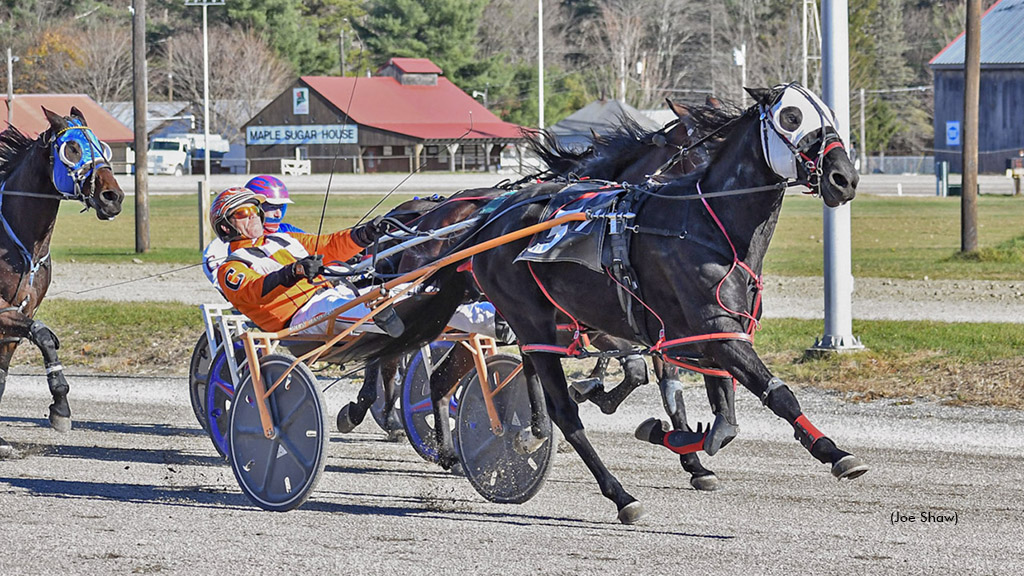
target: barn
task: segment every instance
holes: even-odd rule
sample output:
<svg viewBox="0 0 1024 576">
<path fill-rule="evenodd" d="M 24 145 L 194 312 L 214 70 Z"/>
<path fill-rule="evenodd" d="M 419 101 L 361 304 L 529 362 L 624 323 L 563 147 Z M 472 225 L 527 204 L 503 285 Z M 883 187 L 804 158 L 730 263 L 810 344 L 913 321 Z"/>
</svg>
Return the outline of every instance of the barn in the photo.
<svg viewBox="0 0 1024 576">
<path fill-rule="evenodd" d="M 69 115 L 72 106 L 77 107 L 83 114 L 87 123 L 100 140 L 107 143 L 111 148 L 113 156 L 111 163 L 116 172 L 128 172 L 128 149 L 134 144 L 134 135 L 131 130 L 119 121 L 90 97 L 84 94 L 16 94 L 10 104 L 5 96 L 0 98 L 4 105 L 2 109 L 3 120 L 7 119 L 10 112 L 13 125 L 28 136 L 34 138 L 50 126 L 42 111 L 43 107 L 65 116 Z"/>
<path fill-rule="evenodd" d="M 1024 147 L 1024 0 L 1000 0 L 986 11 L 981 20 L 980 57 L 980 90 L 978 135 L 979 141 L 979 171 L 985 173 L 1003 172 L 1011 158 L 1019 157 Z M 963 127 L 964 103 L 965 36 L 963 32 L 929 62 L 934 78 L 934 144 L 936 161 L 948 161 L 951 172 L 962 172 L 962 140 L 959 135 Z"/>
<path fill-rule="evenodd" d="M 502 121 L 480 103 L 442 76 L 442 70 L 428 59 L 393 58 L 373 77 L 303 76 L 246 123 L 246 156 L 252 173 L 270 173 L 307 168 L 313 173 L 344 172 L 408 172 L 420 170 L 485 171 L 497 168 L 502 147 L 524 143 L 520 126 Z"/>
</svg>

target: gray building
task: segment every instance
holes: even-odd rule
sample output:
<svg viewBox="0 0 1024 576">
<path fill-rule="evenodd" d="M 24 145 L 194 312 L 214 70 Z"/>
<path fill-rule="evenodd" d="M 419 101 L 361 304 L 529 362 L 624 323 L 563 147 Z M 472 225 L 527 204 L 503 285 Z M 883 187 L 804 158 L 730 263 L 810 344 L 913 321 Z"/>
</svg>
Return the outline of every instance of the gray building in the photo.
<svg viewBox="0 0 1024 576">
<path fill-rule="evenodd" d="M 978 135 L 979 139 L 979 171 L 987 173 L 1003 172 L 1007 167 L 1008 160 L 1019 156 L 1024 147 L 1024 0 L 1000 0 L 985 13 L 981 22 L 980 91 Z M 962 172 L 962 139 L 965 80 L 964 76 L 965 36 L 961 34 L 929 62 L 934 75 L 934 144 L 936 161 L 948 161 L 952 172 Z"/>
</svg>

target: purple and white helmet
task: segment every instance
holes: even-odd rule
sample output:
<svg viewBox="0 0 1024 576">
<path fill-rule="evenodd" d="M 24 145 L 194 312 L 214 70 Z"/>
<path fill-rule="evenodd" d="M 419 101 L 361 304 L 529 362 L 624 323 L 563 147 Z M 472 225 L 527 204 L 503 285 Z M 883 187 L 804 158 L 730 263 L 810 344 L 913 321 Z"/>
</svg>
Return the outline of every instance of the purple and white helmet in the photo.
<svg viewBox="0 0 1024 576">
<path fill-rule="evenodd" d="M 273 205 L 281 205 L 294 203 L 290 199 L 288 190 L 284 183 L 276 177 L 269 175 L 261 175 L 253 178 L 245 184 L 245 188 L 247 188 L 255 193 L 260 194 L 266 197 L 266 203 Z"/>
</svg>

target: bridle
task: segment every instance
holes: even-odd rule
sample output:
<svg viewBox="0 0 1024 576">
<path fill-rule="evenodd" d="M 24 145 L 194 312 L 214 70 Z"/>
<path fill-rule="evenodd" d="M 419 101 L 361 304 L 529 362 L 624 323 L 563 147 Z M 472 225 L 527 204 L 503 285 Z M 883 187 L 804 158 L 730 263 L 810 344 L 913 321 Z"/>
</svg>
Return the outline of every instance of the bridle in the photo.
<svg viewBox="0 0 1024 576">
<path fill-rule="evenodd" d="M 762 148 L 765 160 L 774 173 L 783 179 L 807 186 L 808 194 L 819 195 L 821 187 L 822 163 L 825 156 L 835 148 L 846 149 L 838 132 L 838 123 L 832 112 L 817 98 L 802 86 L 796 83 L 777 86 L 778 95 L 771 103 L 759 105 L 759 118 L 761 122 Z M 819 120 L 820 126 L 814 130 L 815 137 L 810 139 L 810 132 L 793 143 L 792 132 L 781 128 L 776 121 L 773 110 L 779 104 L 789 89 L 793 89 L 805 98 L 803 103 L 809 104 Z M 773 133 L 790 152 L 792 166 L 782 165 L 777 155 L 772 153 L 770 137 Z M 809 152 L 817 146 L 818 153 L 812 156 Z"/>
<path fill-rule="evenodd" d="M 98 170 L 105 167 L 109 169 L 112 155 L 110 147 L 99 139 L 91 129 L 78 119 L 72 117 L 64 129 L 52 133 L 45 144 L 50 149 L 50 174 L 54 188 L 62 195 L 61 199 L 81 201 L 87 209 L 93 206 L 84 191 L 87 183 L 90 191 L 94 194 Z M 81 152 L 80 158 L 74 162 L 69 156 L 69 147 L 72 143 L 77 144 Z"/>
</svg>

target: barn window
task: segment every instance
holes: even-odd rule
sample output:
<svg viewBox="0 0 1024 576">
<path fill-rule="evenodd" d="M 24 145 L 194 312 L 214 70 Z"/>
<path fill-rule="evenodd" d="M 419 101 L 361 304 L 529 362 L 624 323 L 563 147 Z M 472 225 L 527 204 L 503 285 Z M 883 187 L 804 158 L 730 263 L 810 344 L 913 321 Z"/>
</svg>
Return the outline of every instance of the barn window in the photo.
<svg viewBox="0 0 1024 576">
<path fill-rule="evenodd" d="M 392 150 L 392 146 L 383 146 L 383 156 L 389 157 L 392 156 L 393 151 Z"/>
</svg>

